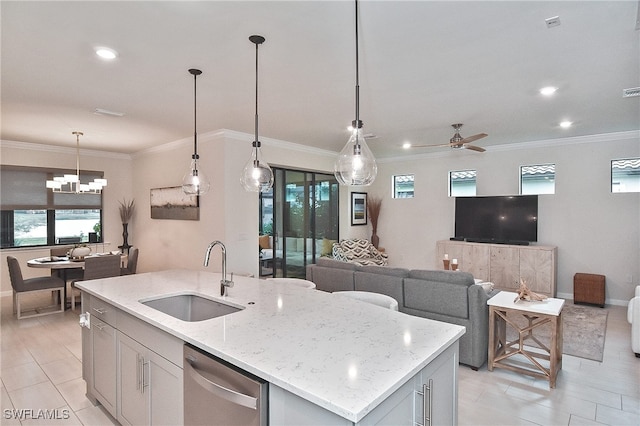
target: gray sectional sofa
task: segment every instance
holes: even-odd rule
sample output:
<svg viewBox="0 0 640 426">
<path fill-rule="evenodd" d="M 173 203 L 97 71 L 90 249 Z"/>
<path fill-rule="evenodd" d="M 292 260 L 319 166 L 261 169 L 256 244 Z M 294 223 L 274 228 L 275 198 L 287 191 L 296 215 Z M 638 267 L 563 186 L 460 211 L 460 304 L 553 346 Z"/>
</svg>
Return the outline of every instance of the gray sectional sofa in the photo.
<svg viewBox="0 0 640 426">
<path fill-rule="evenodd" d="M 467 365 L 476 370 L 487 361 L 488 345 L 488 296 L 483 288 L 475 283 L 472 275 L 468 273 L 439 270 L 413 270 L 380 266 L 361 266 L 328 258 L 319 258 L 316 264 L 307 265 L 306 278 L 316 284 L 318 290 L 330 292 L 339 291 L 366 291 L 384 294 L 394 298 L 398 301 L 400 311 L 408 314 L 464 326 L 467 330 L 460 340 L 460 363 Z"/>
</svg>

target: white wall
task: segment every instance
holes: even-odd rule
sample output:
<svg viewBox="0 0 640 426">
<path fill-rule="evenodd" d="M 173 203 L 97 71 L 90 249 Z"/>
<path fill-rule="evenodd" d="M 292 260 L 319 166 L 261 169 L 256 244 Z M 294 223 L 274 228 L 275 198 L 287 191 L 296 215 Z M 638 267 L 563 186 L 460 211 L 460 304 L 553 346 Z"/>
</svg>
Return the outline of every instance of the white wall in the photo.
<svg viewBox="0 0 640 426">
<path fill-rule="evenodd" d="M 451 151 L 436 154 L 418 155 L 412 160 L 401 159 L 379 162 L 379 174 L 373 185 L 364 191 L 384 197 L 379 223 L 380 245 L 386 248 L 392 266 L 432 268 L 441 266 L 435 260 L 435 241 L 452 237 L 454 230 L 454 199 L 447 196 L 448 172 L 452 170 L 477 169 L 477 195 L 495 195 L 518 194 L 519 165 L 556 163 L 556 194 L 539 196 L 539 219 L 538 244 L 558 246 L 558 296 L 573 298 L 573 275 L 577 272 L 599 273 L 606 276 L 608 303 L 625 304 L 632 296 L 633 290 L 640 280 L 640 193 L 610 193 L 610 160 L 640 156 L 640 137 L 637 131 L 624 133 L 530 143 L 524 149 L 519 145 L 490 148 L 483 154 L 467 151 Z M 391 199 L 391 182 L 393 174 L 415 173 L 415 199 Z M 351 233 L 363 232 L 355 227 L 351 227 Z"/>
<path fill-rule="evenodd" d="M 104 176 L 108 181 L 108 185 L 103 192 L 103 232 L 106 250 L 118 250 L 117 246 L 122 244 L 122 227 L 119 212 L 119 202 L 125 198 L 129 200 L 132 196 L 131 185 L 131 156 L 123 154 L 85 150 L 81 150 L 80 159 L 81 169 L 90 170 L 104 171 Z M 3 165 L 11 165 L 76 169 L 76 149 L 10 141 L 0 141 L 0 147 L 1 161 Z M 26 260 L 49 255 L 49 249 L 2 249 L 1 254 L 0 270 L 2 279 L 0 291 L 4 294 L 11 291 L 11 287 L 7 269 L 6 255 L 12 255 L 19 259 L 22 267 L 23 275 L 27 278 L 50 274 L 48 269 L 35 269 L 26 267 Z M 135 227 L 131 228 L 130 237 L 135 238 Z"/>
</svg>

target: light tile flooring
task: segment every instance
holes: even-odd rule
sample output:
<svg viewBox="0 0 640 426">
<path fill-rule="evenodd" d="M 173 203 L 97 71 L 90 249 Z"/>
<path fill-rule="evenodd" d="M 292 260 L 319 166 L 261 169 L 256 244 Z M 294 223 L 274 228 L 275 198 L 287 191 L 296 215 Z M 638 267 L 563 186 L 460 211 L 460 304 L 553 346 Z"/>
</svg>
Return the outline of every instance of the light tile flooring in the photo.
<svg viewBox="0 0 640 426">
<path fill-rule="evenodd" d="M 459 370 L 459 425 L 640 425 L 640 358 L 634 357 L 630 347 L 630 327 L 626 320 L 626 309 L 618 306 L 606 307 L 609 313 L 603 363 L 570 356 L 563 356 L 563 367 L 559 374 L 556 389 L 550 390 L 547 382 L 504 370 L 487 371 L 486 366 L 476 372 L 462 365 Z M 0 424 L 5 425 L 54 424 L 112 425 L 116 422 L 99 407 L 93 406 L 85 396 L 85 384 L 81 376 L 81 339 L 77 313 L 70 312 L 17 321 L 12 314 L 11 297 L 2 297 L 0 301 L 1 342 L 0 375 L 2 382 Z M 32 409 L 32 416 L 38 415 L 37 409 L 47 410 L 62 419 L 18 420 L 9 415 L 15 409 Z"/>
</svg>

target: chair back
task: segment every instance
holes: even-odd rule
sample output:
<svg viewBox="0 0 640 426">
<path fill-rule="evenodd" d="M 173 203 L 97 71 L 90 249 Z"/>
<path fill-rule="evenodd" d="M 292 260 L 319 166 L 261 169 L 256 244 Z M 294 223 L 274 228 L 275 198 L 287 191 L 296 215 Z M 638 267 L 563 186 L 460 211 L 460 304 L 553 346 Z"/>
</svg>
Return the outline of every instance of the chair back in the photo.
<svg viewBox="0 0 640 426">
<path fill-rule="evenodd" d="M 135 274 L 136 272 L 137 267 L 138 255 L 139 252 L 138 248 L 132 248 L 129 252 L 127 264 L 127 269 L 129 274 Z"/>
<path fill-rule="evenodd" d="M 55 256 L 62 257 L 67 256 L 68 252 L 74 247 L 72 246 L 58 246 L 50 248 L 50 256 Z"/>
<path fill-rule="evenodd" d="M 15 292 L 21 292 L 25 290 L 24 281 L 19 263 L 16 257 L 11 256 L 7 256 L 8 265 L 11 284 Z"/>
<path fill-rule="evenodd" d="M 85 264 L 83 280 L 88 280 L 112 277 L 120 275 L 120 255 L 104 255 L 102 256 L 94 256 L 85 258 Z"/>
</svg>

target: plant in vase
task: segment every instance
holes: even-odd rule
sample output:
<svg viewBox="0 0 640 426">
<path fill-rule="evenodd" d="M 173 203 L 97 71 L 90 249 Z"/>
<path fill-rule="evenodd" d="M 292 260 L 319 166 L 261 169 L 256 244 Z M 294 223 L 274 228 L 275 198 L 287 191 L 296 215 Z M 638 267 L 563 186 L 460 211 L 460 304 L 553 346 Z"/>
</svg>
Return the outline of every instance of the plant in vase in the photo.
<svg viewBox="0 0 640 426">
<path fill-rule="evenodd" d="M 380 214 L 382 198 L 378 197 L 369 197 L 367 203 L 367 210 L 372 227 L 371 243 L 373 244 L 377 250 L 379 246 L 379 238 L 377 234 L 377 230 L 379 215 Z"/>
<path fill-rule="evenodd" d="M 124 252 L 125 250 L 128 254 L 128 251 L 131 246 L 128 242 L 128 225 L 135 211 L 135 203 L 133 199 L 127 202 L 126 199 L 120 202 L 119 210 L 123 228 L 123 243 L 121 246 L 117 246 Z"/>
</svg>

